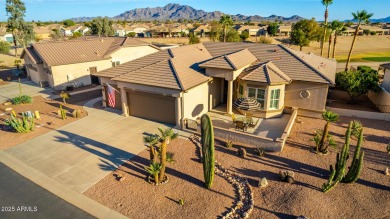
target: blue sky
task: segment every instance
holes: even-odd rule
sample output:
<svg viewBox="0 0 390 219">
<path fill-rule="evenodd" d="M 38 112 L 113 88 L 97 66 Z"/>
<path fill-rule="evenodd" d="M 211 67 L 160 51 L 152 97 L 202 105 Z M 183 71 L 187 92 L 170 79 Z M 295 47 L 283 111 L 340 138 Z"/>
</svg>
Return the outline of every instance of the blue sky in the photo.
<svg viewBox="0 0 390 219">
<path fill-rule="evenodd" d="M 87 16 L 85 17 L 96 16 L 114 16 L 124 12 L 135 8 L 148 7 L 164 6 L 168 3 L 176 3 L 189 5 L 197 9 L 202 9 L 206 11 L 211 11 L 218 10 L 230 14 L 238 14 L 268 16 L 273 14 L 285 16 L 299 15 L 306 18 L 316 18 L 318 21 L 323 19 L 324 8 L 320 0 L 241 0 L 237 1 L 229 0 L 184 0 L 180 1 L 164 0 L 24 0 L 27 8 L 26 20 L 39 20 L 43 21 L 52 20 L 62 20 L 67 18 Z M 382 18 L 390 16 L 390 0 L 334 0 L 334 3 L 329 7 L 330 12 L 329 16 L 331 20 L 336 19 L 342 20 L 351 18 L 351 12 L 364 9 L 374 14 L 373 18 Z M 0 0 L 0 20 L 6 20 L 5 9 L 5 0 Z"/>
</svg>

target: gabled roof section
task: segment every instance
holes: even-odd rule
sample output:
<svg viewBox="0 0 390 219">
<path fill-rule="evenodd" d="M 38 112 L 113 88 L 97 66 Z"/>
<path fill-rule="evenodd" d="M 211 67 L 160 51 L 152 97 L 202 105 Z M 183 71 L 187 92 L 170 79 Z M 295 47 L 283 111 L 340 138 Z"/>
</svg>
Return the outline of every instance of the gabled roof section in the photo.
<svg viewBox="0 0 390 219">
<path fill-rule="evenodd" d="M 27 47 L 29 48 L 24 49 L 21 55 L 21 59 L 22 57 L 23 59 L 24 55 L 28 55 L 30 59 L 31 59 L 34 64 L 39 64 L 43 63 L 42 59 L 39 56 L 31 47 Z"/>
<path fill-rule="evenodd" d="M 281 45 L 272 45 L 249 43 L 225 43 L 205 42 L 204 45 L 213 57 L 217 57 L 226 54 L 232 53 L 240 49 L 247 49 L 261 62 L 266 62 L 271 61 L 283 72 L 293 80 L 311 82 L 319 83 L 334 84 L 334 80 L 331 80 L 335 77 L 336 69 L 336 63 L 335 61 L 319 57 L 316 59 L 323 60 L 321 62 L 315 61 L 315 58 L 299 58 L 296 51 L 285 47 Z M 314 67 L 322 62 L 329 63 L 317 69 Z"/>
<path fill-rule="evenodd" d="M 247 49 L 242 49 L 242 50 L 231 53 L 232 54 L 224 55 L 220 56 L 207 61 L 201 64 L 200 67 L 205 68 L 218 68 L 232 70 L 236 70 L 244 67 L 256 61 L 258 59 Z"/>
<path fill-rule="evenodd" d="M 112 80 L 160 87 L 178 90 L 187 90 L 209 80 L 209 78 L 202 73 L 203 69 L 200 68 L 197 63 L 203 60 L 212 58 L 211 56 L 202 44 L 180 47 L 162 51 L 155 53 L 121 65 L 117 67 L 102 71 L 94 75 L 101 76 L 110 74 L 112 75 L 123 72 L 112 79 Z M 133 70 L 129 69 L 139 62 L 138 68 Z"/>
<path fill-rule="evenodd" d="M 125 37 L 108 37 L 104 38 L 92 37 L 90 38 L 84 38 L 73 40 L 50 42 L 45 42 L 33 44 L 30 50 L 34 50 L 39 56 L 48 66 L 52 66 L 63 65 L 87 62 L 109 59 L 111 54 L 119 49 L 123 47 L 136 46 L 146 46 L 150 44 L 134 39 L 129 39 Z"/>
<path fill-rule="evenodd" d="M 264 83 L 271 85 L 284 84 L 290 83 L 292 80 L 275 65 L 270 61 L 269 62 L 257 64 L 247 68 L 243 73 L 241 77 L 240 76 L 241 80 L 252 81 Z"/>
</svg>

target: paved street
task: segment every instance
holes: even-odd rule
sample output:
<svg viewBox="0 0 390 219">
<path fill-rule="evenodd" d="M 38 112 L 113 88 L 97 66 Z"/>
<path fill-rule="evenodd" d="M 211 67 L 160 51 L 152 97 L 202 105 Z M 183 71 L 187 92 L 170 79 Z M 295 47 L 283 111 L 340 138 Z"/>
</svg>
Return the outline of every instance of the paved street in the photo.
<svg viewBox="0 0 390 219">
<path fill-rule="evenodd" d="M 58 219 L 63 218 L 94 218 L 94 217 L 61 199 L 17 173 L 0 162 L 0 208 L 0 218 L 14 219 L 47 218 L 54 218 Z"/>
<path fill-rule="evenodd" d="M 48 88 L 42 88 L 33 82 L 28 80 L 29 79 L 21 79 L 22 94 L 32 96 L 43 95 L 41 96 L 47 97 L 51 95 L 52 89 Z M 12 98 L 16 97 L 20 94 L 18 81 L 14 81 L 10 81 L 9 84 L 4 85 L 0 86 L 0 103 L 5 102 L 9 99 Z"/>
<path fill-rule="evenodd" d="M 126 118 L 120 115 L 120 111 L 116 110 L 104 110 L 91 108 L 94 102 L 88 102 L 85 108 L 88 112 L 88 116 L 84 118 L 47 133 L 24 143 L 20 144 L 5 151 L 5 153 L 18 159 L 34 169 L 59 182 L 72 189 L 81 193 L 99 181 L 116 168 L 136 154 L 145 149 L 143 141 L 143 133 L 157 133 L 157 127 L 163 127 L 164 125 L 159 123 L 138 118 L 132 117 Z"/>
</svg>

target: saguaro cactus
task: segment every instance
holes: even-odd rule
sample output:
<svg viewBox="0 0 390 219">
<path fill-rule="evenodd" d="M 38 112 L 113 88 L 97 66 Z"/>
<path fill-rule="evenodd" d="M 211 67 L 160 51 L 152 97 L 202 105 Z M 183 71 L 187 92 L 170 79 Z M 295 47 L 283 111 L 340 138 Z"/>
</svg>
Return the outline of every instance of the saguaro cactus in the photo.
<svg viewBox="0 0 390 219">
<path fill-rule="evenodd" d="M 203 164 L 204 176 L 205 180 L 205 184 L 207 188 L 211 188 L 213 183 L 214 175 L 215 162 L 214 153 L 214 135 L 212 122 L 210 118 L 207 114 L 204 114 L 201 118 L 201 136 L 202 148 L 203 160 L 202 158 Z"/>
<path fill-rule="evenodd" d="M 359 134 L 359 138 L 352 163 L 347 174 L 345 174 L 345 170 L 347 161 L 349 157 L 349 149 L 353 123 L 351 122 L 346 133 L 345 139 L 345 143 L 342 150 L 341 154 L 337 153 L 335 169 L 330 164 L 330 170 L 331 174 L 327 183 L 323 184 L 322 189 L 323 193 L 328 191 L 335 186 L 340 182 L 347 183 L 351 183 L 355 182 L 358 178 L 360 174 L 362 168 L 363 162 L 364 152 L 360 152 L 362 141 L 363 143 L 363 129 L 360 130 Z"/>
</svg>

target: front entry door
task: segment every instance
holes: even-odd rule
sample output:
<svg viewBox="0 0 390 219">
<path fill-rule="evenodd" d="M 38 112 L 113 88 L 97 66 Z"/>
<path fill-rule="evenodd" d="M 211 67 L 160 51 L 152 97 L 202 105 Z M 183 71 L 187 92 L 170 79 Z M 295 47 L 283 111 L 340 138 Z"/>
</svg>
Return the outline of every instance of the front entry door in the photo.
<svg viewBox="0 0 390 219">
<path fill-rule="evenodd" d="M 89 69 L 91 77 L 91 83 L 94 84 L 98 85 L 100 84 L 99 79 L 98 77 L 93 75 L 93 74 L 97 73 L 97 67 L 90 67 Z"/>
</svg>

